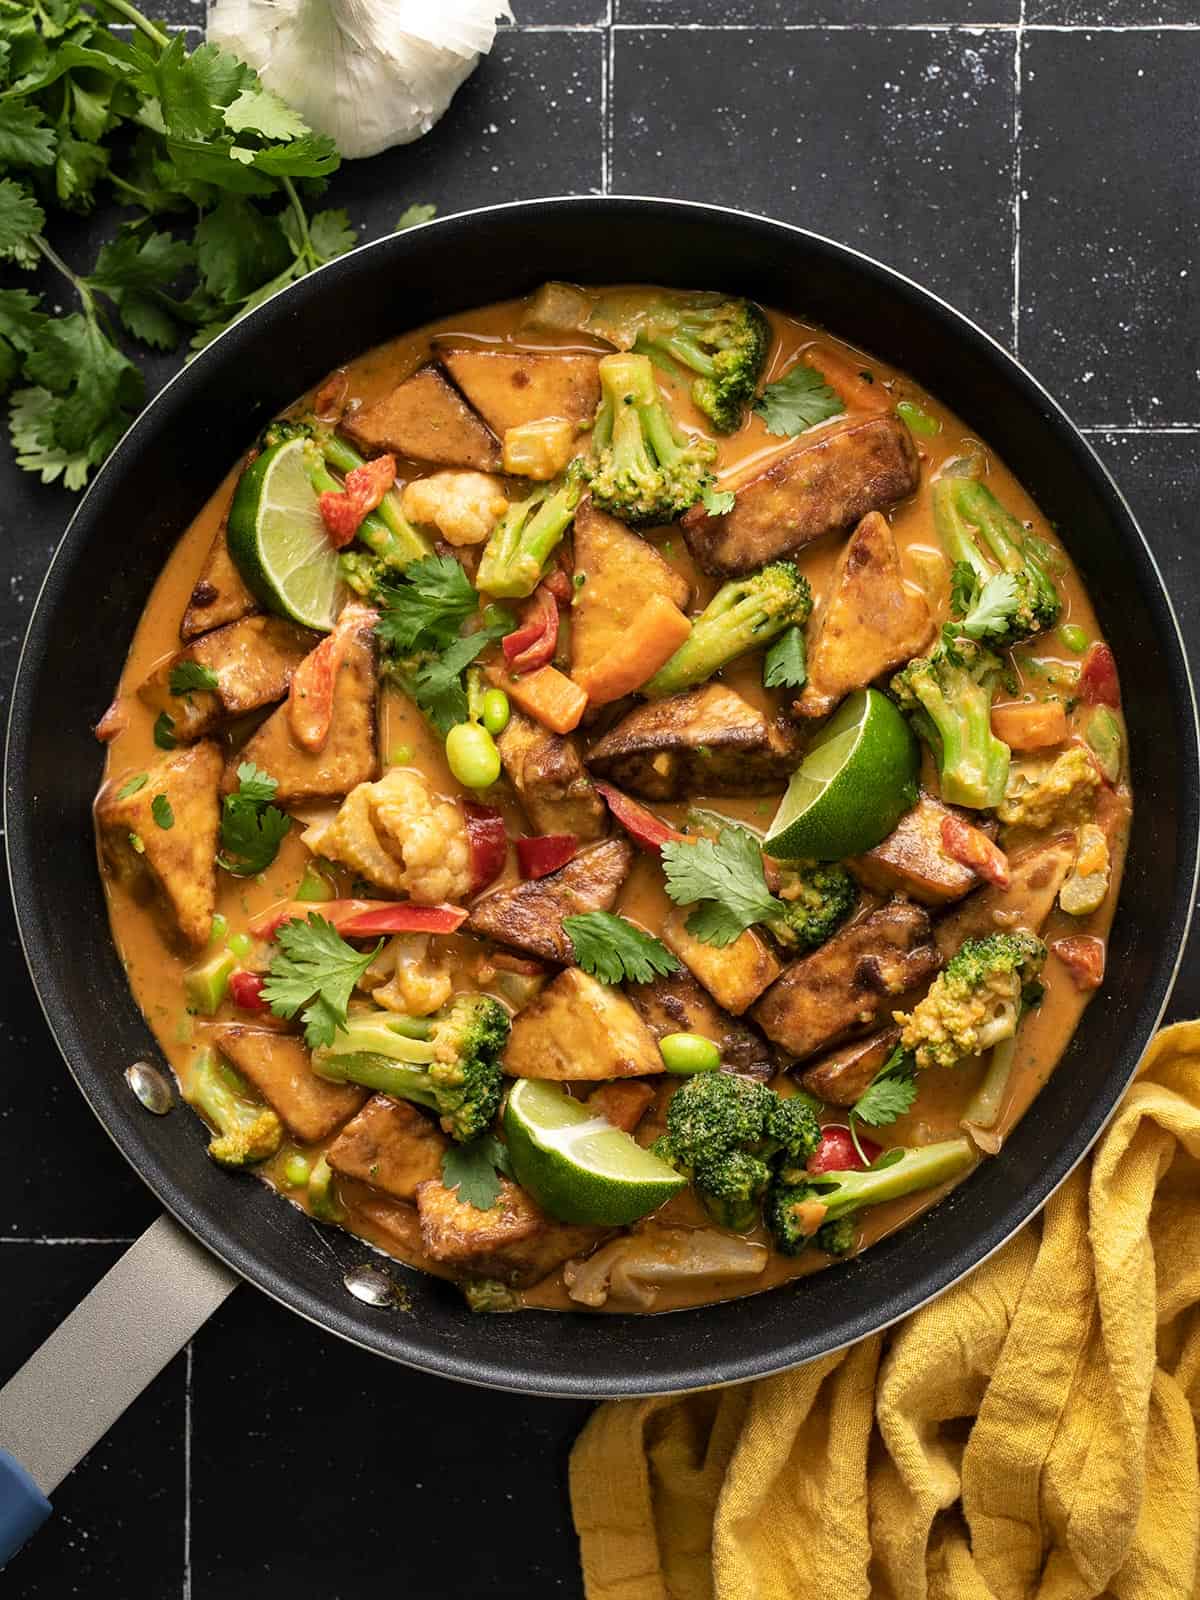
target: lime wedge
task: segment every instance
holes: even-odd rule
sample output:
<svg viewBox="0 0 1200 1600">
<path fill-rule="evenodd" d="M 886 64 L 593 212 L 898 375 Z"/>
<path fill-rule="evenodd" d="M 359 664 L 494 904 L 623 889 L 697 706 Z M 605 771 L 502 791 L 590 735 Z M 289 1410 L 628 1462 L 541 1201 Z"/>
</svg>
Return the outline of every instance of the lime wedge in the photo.
<svg viewBox="0 0 1200 1600">
<path fill-rule="evenodd" d="M 503 1125 L 515 1178 L 550 1215 L 562 1221 L 615 1226 L 630 1223 L 652 1212 L 687 1184 L 682 1176 L 605 1119 L 589 1113 L 586 1106 L 570 1098 L 556 1083 L 520 1078 L 510 1090 Z"/>
<path fill-rule="evenodd" d="M 267 449 L 244 471 L 238 483 L 228 517 L 227 540 L 229 552 L 247 586 L 267 609 L 309 628 L 327 632 L 332 628 L 348 593 L 340 577 L 337 553 L 329 538 L 320 514 L 318 494 L 306 468 L 306 439 L 296 437 Z"/>
<path fill-rule="evenodd" d="M 856 691 L 845 700 L 809 748 L 799 769 L 794 773 L 764 842 L 765 852 L 780 859 L 838 860 L 871 849 L 882 841 L 917 800 L 918 744 L 904 717 L 886 696 L 874 689 Z"/>
</svg>

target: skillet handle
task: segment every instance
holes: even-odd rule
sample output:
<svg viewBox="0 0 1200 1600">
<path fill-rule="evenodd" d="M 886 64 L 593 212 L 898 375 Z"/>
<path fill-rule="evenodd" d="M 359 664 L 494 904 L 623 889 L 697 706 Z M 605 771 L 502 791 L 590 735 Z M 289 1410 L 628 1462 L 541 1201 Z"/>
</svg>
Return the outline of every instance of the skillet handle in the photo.
<svg viewBox="0 0 1200 1600">
<path fill-rule="evenodd" d="M 241 1280 L 166 1215 L 157 1219 L 0 1390 L 0 1567 L 8 1561 L 51 1512 L 48 1496 L 212 1314 Z"/>
</svg>

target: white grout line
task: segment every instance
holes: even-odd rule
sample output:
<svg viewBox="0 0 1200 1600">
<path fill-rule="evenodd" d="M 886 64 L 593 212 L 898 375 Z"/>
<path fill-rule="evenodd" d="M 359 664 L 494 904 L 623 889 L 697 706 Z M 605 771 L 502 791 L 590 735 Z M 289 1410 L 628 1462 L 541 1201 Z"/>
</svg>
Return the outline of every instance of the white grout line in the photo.
<svg viewBox="0 0 1200 1600">
<path fill-rule="evenodd" d="M 186 1345 L 184 1435 L 184 1496 L 182 1600 L 192 1600 L 191 1550 L 191 1523 L 192 1479 L 191 1467 L 192 1419 L 193 1341 Z"/>
<path fill-rule="evenodd" d="M 134 1244 L 136 1236 L 80 1237 L 53 1237 L 1 1235 L 0 1244 L 64 1246 L 100 1245 L 121 1246 Z"/>
<path fill-rule="evenodd" d="M 1019 356 L 1020 346 L 1021 231 L 1023 164 L 1022 159 L 1022 61 L 1026 0 L 1020 0 L 1014 48 L 1014 90 L 1012 166 L 1013 170 L 1012 219 L 1013 238 L 1012 245 L 1012 289 L 1011 338 L 1013 354 Z"/>
<path fill-rule="evenodd" d="M 602 191 L 606 194 L 611 192 L 613 154 L 615 147 L 615 105 L 614 94 L 615 72 L 615 34 L 613 20 L 615 0 L 608 0 L 608 27 L 605 42 L 605 65 L 604 70 L 605 98 L 603 112 L 602 135 L 603 164 L 602 169 Z"/>
<path fill-rule="evenodd" d="M 1189 436 L 1200 434 L 1200 422 L 1196 423 L 1177 423 L 1158 425 L 1130 425 L 1106 424 L 1081 426 L 1079 430 L 1085 434 L 1133 436 Z"/>
<path fill-rule="evenodd" d="M 1107 24 L 1099 23 L 1060 24 L 990 21 L 967 22 L 877 23 L 768 23 L 718 24 L 704 22 L 688 23 L 613 23 L 614 30 L 625 32 L 657 32 L 664 31 L 724 33 L 735 32 L 760 33 L 816 32 L 876 32 L 889 33 L 960 32 L 970 34 L 1017 31 L 1074 34 L 1185 32 L 1200 31 L 1200 22 Z M 531 27 L 522 31 L 538 31 Z"/>
</svg>

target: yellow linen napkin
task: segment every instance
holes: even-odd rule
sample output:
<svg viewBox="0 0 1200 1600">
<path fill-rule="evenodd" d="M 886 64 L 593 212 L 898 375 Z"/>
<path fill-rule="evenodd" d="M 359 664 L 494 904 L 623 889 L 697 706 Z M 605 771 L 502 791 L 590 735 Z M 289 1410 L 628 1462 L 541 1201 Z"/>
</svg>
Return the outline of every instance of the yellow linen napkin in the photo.
<svg viewBox="0 0 1200 1600">
<path fill-rule="evenodd" d="M 1200 1480 L 1196 1440 L 1200 1407 L 1200 1025 L 1197 1020 L 1160 1032 L 1093 1156 L 1057 1192 L 1039 1217 L 969 1277 L 888 1333 L 788 1373 L 737 1388 L 605 1405 L 589 1421 L 572 1451 L 570 1485 L 588 1600 L 1076 1600 L 1200 1600 Z"/>
</svg>

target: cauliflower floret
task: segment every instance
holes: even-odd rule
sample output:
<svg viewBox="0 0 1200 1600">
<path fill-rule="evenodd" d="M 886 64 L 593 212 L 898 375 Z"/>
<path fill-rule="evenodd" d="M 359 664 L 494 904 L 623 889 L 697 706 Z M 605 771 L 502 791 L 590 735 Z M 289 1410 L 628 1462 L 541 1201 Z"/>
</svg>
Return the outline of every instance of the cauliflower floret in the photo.
<svg viewBox="0 0 1200 1600">
<path fill-rule="evenodd" d="M 382 844 L 403 863 L 403 889 L 416 904 L 432 904 L 461 901 L 470 893 L 472 878 L 469 841 L 463 812 L 458 804 L 435 795 L 421 775 L 409 769 L 395 768 L 371 787 L 371 818 Z"/>
<path fill-rule="evenodd" d="M 1064 912 L 1074 916 L 1083 916 L 1095 911 L 1102 903 L 1109 888 L 1111 865 L 1109 849 L 1103 830 L 1094 824 L 1088 823 L 1077 829 L 1077 856 L 1073 867 L 1059 892 L 1059 903 Z"/>
<path fill-rule="evenodd" d="M 1029 932 L 1015 931 L 966 941 L 911 1013 L 894 1012 L 894 1019 L 902 1028 L 900 1044 L 914 1054 L 917 1068 L 952 1067 L 1014 1035 L 1025 989 L 1035 982 L 1046 957 L 1045 945 Z"/>
<path fill-rule="evenodd" d="M 459 472 L 445 471 L 412 481 L 405 488 L 402 500 L 403 513 L 410 521 L 435 527 L 445 540 L 455 547 L 477 545 L 486 541 L 508 505 L 501 480 L 484 473 L 472 471 Z"/>
<path fill-rule="evenodd" d="M 406 887 L 403 861 L 387 848 L 377 835 L 371 813 L 371 797 L 375 784 L 361 783 L 349 793 L 330 824 L 314 838 L 310 839 L 311 829 L 305 832 L 304 841 L 315 853 L 344 864 L 370 883 L 396 894 L 402 894 Z"/>
<path fill-rule="evenodd" d="M 370 992 L 377 1005 L 411 1016 L 427 1016 L 440 1009 L 450 998 L 453 987 L 451 976 L 443 960 L 431 954 L 429 935 L 394 935 L 363 975 L 358 987 Z"/>
<path fill-rule="evenodd" d="M 565 419 L 543 418 L 517 425 L 505 431 L 502 446 L 502 463 L 506 473 L 527 477 L 535 481 L 549 481 L 564 471 L 575 452 L 578 436 L 577 424 Z"/>
<path fill-rule="evenodd" d="M 1055 824 L 1077 820 L 1101 781 L 1094 760 L 1082 745 L 1072 745 L 1052 761 L 1026 762 L 1012 765 L 1005 795 L 997 809 L 998 818 L 1007 825 L 1043 829 Z"/>
</svg>

